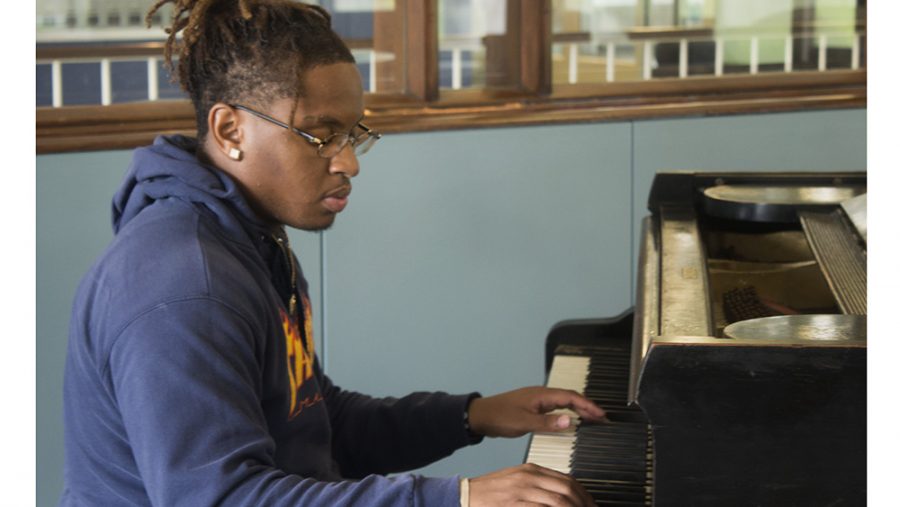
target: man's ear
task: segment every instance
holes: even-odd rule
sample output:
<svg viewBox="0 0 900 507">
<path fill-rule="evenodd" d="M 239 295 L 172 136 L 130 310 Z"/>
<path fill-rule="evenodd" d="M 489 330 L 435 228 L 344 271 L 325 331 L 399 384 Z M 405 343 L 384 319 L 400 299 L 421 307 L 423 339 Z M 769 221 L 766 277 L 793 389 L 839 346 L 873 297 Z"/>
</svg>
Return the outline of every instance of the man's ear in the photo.
<svg viewBox="0 0 900 507">
<path fill-rule="evenodd" d="M 211 106 L 208 116 L 208 136 L 212 142 L 214 149 L 229 159 L 240 161 L 243 155 L 241 144 L 243 140 L 243 131 L 240 118 L 235 109 L 226 104 L 220 102 Z"/>
</svg>

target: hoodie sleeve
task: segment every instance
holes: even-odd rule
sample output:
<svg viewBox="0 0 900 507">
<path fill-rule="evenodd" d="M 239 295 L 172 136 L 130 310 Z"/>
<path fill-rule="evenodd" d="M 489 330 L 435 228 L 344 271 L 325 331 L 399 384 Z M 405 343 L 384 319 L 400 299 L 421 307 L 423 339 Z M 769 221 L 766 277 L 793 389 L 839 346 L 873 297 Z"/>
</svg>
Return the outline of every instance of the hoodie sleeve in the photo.
<svg viewBox="0 0 900 507">
<path fill-rule="evenodd" d="M 157 306 L 131 322 L 119 335 L 110 352 L 104 374 L 117 404 L 141 479 L 153 505 L 180 506 L 224 505 L 255 506 L 358 505 L 459 506 L 458 478 L 427 478 L 411 475 L 389 477 L 370 475 L 356 481 L 324 482 L 285 473 L 274 465 L 274 441 L 268 432 L 260 401 L 261 376 L 255 350 L 253 325 L 223 303 L 205 298 L 189 298 Z"/>
<path fill-rule="evenodd" d="M 475 443 L 463 426 L 463 415 L 469 401 L 476 393 L 468 395 L 451 395 L 440 392 L 417 392 L 401 398 L 375 398 L 355 392 L 345 391 L 334 385 L 327 376 L 323 375 L 322 385 L 334 435 L 334 454 L 344 476 L 354 478 L 374 473 L 381 474 L 404 471 L 421 467 L 449 455 L 459 448 Z"/>
</svg>

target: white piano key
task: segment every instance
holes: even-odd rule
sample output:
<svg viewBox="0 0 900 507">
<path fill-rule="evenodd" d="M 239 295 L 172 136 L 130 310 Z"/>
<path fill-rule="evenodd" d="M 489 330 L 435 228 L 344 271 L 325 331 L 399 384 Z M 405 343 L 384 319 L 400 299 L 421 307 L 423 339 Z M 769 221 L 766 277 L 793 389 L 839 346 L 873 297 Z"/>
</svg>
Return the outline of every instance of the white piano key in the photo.
<svg viewBox="0 0 900 507">
<path fill-rule="evenodd" d="M 567 474 L 571 473 L 570 459 L 575 447 L 576 436 L 575 431 L 579 419 L 576 413 L 568 409 L 562 409 L 551 412 L 571 415 L 573 419 L 570 429 L 556 433 L 537 433 L 533 435 L 526 462 L 540 465 Z M 577 356 L 555 355 L 547 380 L 547 387 L 573 390 L 580 393 L 584 393 L 588 376 L 590 361 L 589 357 Z"/>
</svg>

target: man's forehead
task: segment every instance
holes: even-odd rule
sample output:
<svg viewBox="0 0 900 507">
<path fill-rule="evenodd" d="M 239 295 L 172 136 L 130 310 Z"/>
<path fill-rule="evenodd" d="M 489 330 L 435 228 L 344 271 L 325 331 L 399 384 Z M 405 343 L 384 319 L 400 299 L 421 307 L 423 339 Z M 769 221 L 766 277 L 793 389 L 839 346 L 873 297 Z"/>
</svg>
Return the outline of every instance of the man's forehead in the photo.
<svg viewBox="0 0 900 507">
<path fill-rule="evenodd" d="M 298 118 L 305 124 L 355 124 L 363 116 L 363 93 L 360 77 L 355 65 L 348 63 L 339 63 L 314 67 L 306 72 L 303 82 L 303 94 L 300 98 L 298 105 Z"/>
<path fill-rule="evenodd" d="M 326 65 L 321 65 L 309 69 L 304 72 L 300 83 L 302 95 L 309 96 L 314 96 L 324 99 L 331 97 L 337 97 L 344 98 L 348 96 L 362 95 L 362 81 L 358 70 L 355 64 L 347 63 L 337 63 Z"/>
</svg>

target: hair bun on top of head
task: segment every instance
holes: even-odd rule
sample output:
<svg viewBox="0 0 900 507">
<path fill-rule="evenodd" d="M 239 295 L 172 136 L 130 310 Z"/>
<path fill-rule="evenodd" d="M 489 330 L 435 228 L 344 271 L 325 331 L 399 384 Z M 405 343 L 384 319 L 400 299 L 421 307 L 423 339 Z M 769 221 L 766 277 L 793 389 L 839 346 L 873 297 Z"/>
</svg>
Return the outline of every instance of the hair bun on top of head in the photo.
<svg viewBox="0 0 900 507">
<path fill-rule="evenodd" d="M 154 14 L 169 3 L 174 8 L 164 52 L 167 69 L 175 75 L 180 86 L 190 95 L 197 117 L 198 137 L 205 137 L 207 111 L 217 102 L 231 103 L 242 101 L 261 103 L 280 97 L 299 97 L 302 92 L 302 75 L 306 69 L 319 65 L 355 61 L 348 47 L 332 29 L 330 15 L 321 7 L 290 0 L 158 0 L 148 12 L 146 20 L 150 27 Z M 173 56 L 177 56 L 177 74 L 173 63 Z"/>
<path fill-rule="evenodd" d="M 253 11 L 255 7 L 270 8 L 277 6 L 288 7 L 318 19 L 330 28 L 331 22 L 331 15 L 321 6 L 290 0 L 158 0 L 148 11 L 145 17 L 145 21 L 148 28 L 152 26 L 153 17 L 165 4 L 172 4 L 174 8 L 171 26 L 165 28 L 165 32 L 171 37 L 183 30 L 188 38 L 192 32 L 198 32 L 201 24 L 208 20 L 207 12 L 213 10 L 218 14 L 232 14 L 237 6 L 237 11 L 244 20 L 251 20 L 254 16 Z"/>
</svg>

